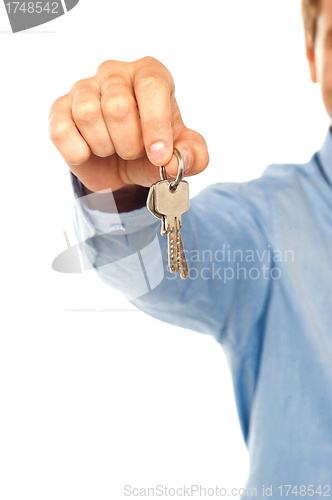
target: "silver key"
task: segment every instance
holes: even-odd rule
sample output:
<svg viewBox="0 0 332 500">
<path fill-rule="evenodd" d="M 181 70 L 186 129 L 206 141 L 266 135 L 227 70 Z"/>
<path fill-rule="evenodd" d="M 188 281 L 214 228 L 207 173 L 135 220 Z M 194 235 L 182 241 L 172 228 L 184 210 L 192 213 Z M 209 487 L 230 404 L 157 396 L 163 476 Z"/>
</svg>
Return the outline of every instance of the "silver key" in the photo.
<svg viewBox="0 0 332 500">
<path fill-rule="evenodd" d="M 155 206 L 154 189 L 155 185 L 152 185 L 149 191 L 149 193 L 147 199 L 147 207 L 148 209 L 154 216 L 162 221 L 162 225 L 161 232 L 162 236 L 167 234 L 165 226 L 165 218 L 155 210 Z"/>
<path fill-rule="evenodd" d="M 162 225 L 161 234 L 166 236 L 167 232 L 165 226 L 165 217 L 158 213 L 155 209 L 154 193 L 154 189 L 155 185 L 152 185 L 149 192 L 147 200 L 147 207 L 154 216 L 162 221 Z M 179 242 L 181 269 L 181 277 L 185 279 L 189 276 L 189 272 L 187 263 L 183 246 L 181 235 L 179 232 Z"/>
<path fill-rule="evenodd" d="M 182 227 L 182 222 L 181 218 L 182 214 L 188 211 L 190 207 L 189 190 L 189 184 L 185 181 L 181 181 L 178 185 L 176 189 L 172 189 L 169 181 L 161 181 L 154 185 L 152 196 L 153 198 L 153 210 L 164 217 L 162 231 L 166 231 L 168 238 L 168 253 L 169 265 L 171 273 L 177 273 L 181 268 L 181 277 L 185 279 L 189 274 L 180 231 Z"/>
<path fill-rule="evenodd" d="M 167 190 L 163 187 L 157 187 L 167 180 L 165 166 L 161 167 L 161 175 L 162 181 L 151 186 L 147 200 L 147 207 L 154 216 L 162 221 L 161 235 L 168 234 L 169 256 L 169 265 L 172 272 L 177 272 L 181 267 L 181 277 L 185 279 L 189 277 L 189 272 L 182 241 L 180 230 L 182 226 L 181 219 L 181 215 L 189 209 L 189 190 L 186 182 L 182 180 L 184 167 L 182 157 L 180 151 L 174 147 L 174 152 L 178 160 L 178 174 L 176 180 L 168 183 L 167 187 L 171 194 L 175 195 L 177 205 L 176 211 L 172 211 L 174 207 L 167 206 Z M 164 192 L 161 196 L 159 204 L 159 212 L 157 208 L 157 200 L 156 191 L 161 193 Z M 160 213 L 160 210 L 168 210 Z M 172 201 L 174 204 L 174 197 Z"/>
</svg>

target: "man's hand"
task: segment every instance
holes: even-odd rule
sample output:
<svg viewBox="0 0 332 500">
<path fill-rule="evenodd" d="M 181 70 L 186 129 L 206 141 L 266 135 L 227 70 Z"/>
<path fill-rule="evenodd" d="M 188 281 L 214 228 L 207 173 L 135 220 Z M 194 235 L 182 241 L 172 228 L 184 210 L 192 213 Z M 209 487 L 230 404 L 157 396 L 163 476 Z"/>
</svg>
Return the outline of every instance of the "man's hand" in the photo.
<svg viewBox="0 0 332 500">
<path fill-rule="evenodd" d="M 160 179 L 159 166 L 165 165 L 169 177 L 177 175 L 178 162 L 173 152 L 173 146 L 180 150 L 184 160 L 185 174 L 194 175 L 204 170 L 208 164 L 209 158 L 205 141 L 201 135 L 185 127 L 175 97 L 174 83 L 170 72 L 157 60 L 150 56 L 133 62 L 107 61 L 100 65 L 94 77 L 78 81 L 68 93 L 55 101 L 50 112 L 50 137 L 73 173 L 78 177 L 87 189 L 94 192 L 109 189 L 116 191 L 125 187 L 134 191 L 134 186 L 149 186 Z"/>
</svg>

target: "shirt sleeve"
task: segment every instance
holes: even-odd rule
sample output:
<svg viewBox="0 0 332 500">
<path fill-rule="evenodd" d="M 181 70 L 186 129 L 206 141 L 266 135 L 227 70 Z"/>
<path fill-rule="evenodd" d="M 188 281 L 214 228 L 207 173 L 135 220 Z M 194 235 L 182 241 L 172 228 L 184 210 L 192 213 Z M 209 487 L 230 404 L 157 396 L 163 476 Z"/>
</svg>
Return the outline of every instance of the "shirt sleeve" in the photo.
<svg viewBox="0 0 332 500">
<path fill-rule="evenodd" d="M 246 349 L 264 313 L 268 297 L 272 264 L 269 257 L 269 241 L 257 205 L 257 199 L 265 200 L 266 196 L 255 182 L 239 184 L 221 183 L 207 187 L 191 200 L 190 210 L 182 216 L 183 226 L 181 233 L 190 273 L 188 279 L 184 280 L 178 275 L 169 274 L 167 257 L 167 237 L 160 234 L 160 223 L 145 207 L 129 213 L 117 214 L 112 193 L 108 194 L 110 210 L 103 212 L 91 208 L 88 197 L 82 195 L 81 187 L 77 178 L 71 173 L 71 179 L 75 197 L 74 226 L 77 239 L 84 258 L 85 270 L 94 268 L 102 281 L 121 292 L 133 304 L 146 313 L 162 321 L 212 336 L 220 343 L 225 339 L 238 350 Z M 255 206 L 250 203 L 251 197 L 257 197 Z"/>
</svg>

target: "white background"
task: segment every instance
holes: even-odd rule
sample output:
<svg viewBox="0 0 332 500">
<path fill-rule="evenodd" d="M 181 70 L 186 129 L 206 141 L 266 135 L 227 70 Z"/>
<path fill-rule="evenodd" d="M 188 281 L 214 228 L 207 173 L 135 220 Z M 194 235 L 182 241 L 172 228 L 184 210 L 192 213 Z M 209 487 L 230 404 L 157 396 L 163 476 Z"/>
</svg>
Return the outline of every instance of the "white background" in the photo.
<svg viewBox="0 0 332 500">
<path fill-rule="evenodd" d="M 208 487 L 240 488 L 244 486 L 250 466 L 237 418 L 230 376 L 222 350 L 211 338 L 158 322 L 144 315 L 90 272 L 82 275 L 57 274 L 50 266 L 55 256 L 66 248 L 63 231 L 67 231 L 72 245 L 75 241 L 71 217 L 73 201 L 67 168 L 48 138 L 47 119 L 50 105 L 79 79 L 92 76 L 101 62 L 108 59 L 130 61 L 149 55 L 159 58 L 172 72 L 177 88 L 177 98 L 185 123 L 206 136 L 211 159 L 209 169 L 189 182 L 193 195 L 208 184 L 221 181 L 244 181 L 259 176 L 269 163 L 306 162 L 322 144 L 328 125 L 318 87 L 310 83 L 305 59 L 299 0 L 167 1 L 120 1 L 82 0 L 74 10 L 51 23 L 20 34 L 11 34 L 3 3 L 0 7 L 1 81 L 1 264 L 2 303 L 0 349 L 0 498 L 4 500 L 47 499 L 75 500 L 123 498 L 123 485 L 141 486 L 199 484 Z M 71 312 L 67 309 L 114 308 L 114 312 Z"/>
</svg>

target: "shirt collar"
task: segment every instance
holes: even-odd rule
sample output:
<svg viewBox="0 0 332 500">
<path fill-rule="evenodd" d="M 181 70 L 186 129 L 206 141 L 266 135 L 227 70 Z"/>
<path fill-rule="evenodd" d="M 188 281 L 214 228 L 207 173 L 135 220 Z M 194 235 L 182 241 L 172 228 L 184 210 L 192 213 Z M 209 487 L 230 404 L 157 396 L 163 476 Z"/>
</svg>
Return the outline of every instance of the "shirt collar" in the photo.
<svg viewBox="0 0 332 500">
<path fill-rule="evenodd" d="M 322 147 L 321 148 L 318 153 L 319 165 L 323 172 L 322 172 L 324 176 L 327 180 L 332 186 L 332 132 L 330 127 L 329 129 Z"/>
</svg>

